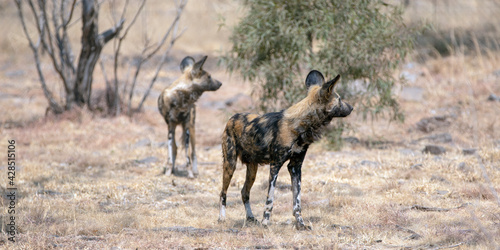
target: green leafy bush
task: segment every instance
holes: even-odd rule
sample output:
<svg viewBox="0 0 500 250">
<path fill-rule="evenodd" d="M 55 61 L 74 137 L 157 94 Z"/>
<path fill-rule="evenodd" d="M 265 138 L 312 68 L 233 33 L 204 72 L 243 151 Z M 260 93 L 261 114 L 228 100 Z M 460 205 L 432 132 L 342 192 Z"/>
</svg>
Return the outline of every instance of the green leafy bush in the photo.
<svg viewBox="0 0 500 250">
<path fill-rule="evenodd" d="M 264 111 L 271 111 L 288 107 L 305 96 L 304 80 L 307 73 L 313 69 L 321 71 L 328 79 L 338 74 L 342 74 L 342 86 L 337 90 L 344 99 L 355 105 L 356 112 L 362 112 L 364 117 L 370 116 L 375 117 L 381 114 L 390 114 L 393 119 L 402 120 L 403 116 L 393 94 L 394 79 L 393 71 L 404 59 L 412 45 L 412 30 L 405 27 L 402 18 L 402 7 L 387 4 L 379 0 L 314 0 L 310 1 L 294 0 L 243 0 L 247 13 L 234 28 L 231 38 L 232 48 L 221 60 L 227 67 L 230 72 L 239 72 L 244 78 L 256 84 L 254 93 L 260 101 L 260 108 Z"/>
</svg>

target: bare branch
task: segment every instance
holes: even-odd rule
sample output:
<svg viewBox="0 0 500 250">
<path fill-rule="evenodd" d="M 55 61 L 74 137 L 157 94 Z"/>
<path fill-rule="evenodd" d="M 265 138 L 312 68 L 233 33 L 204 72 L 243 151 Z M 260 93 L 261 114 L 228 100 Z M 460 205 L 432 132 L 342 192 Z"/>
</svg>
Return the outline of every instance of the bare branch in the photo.
<svg viewBox="0 0 500 250">
<path fill-rule="evenodd" d="M 135 14 L 134 17 L 130 23 L 126 28 L 122 35 L 118 38 L 118 42 L 117 46 L 115 50 L 114 63 L 114 91 L 116 96 L 118 96 L 118 60 L 121 48 L 122 43 L 131 27 L 132 27 L 137 19 L 137 18 L 143 9 L 146 2 L 146 0 L 143 0 L 140 5 Z M 120 111 L 119 98 L 115 98 L 115 106 L 116 110 L 115 115 L 119 115 Z M 127 8 L 128 2 L 128 0 L 127 0 L 124 7 L 123 11 L 121 15 L 121 21 L 125 20 L 124 19 L 124 16 Z"/>
<path fill-rule="evenodd" d="M 39 33 L 40 37 L 40 41 L 43 48 L 48 53 L 54 68 L 62 80 L 67 93 L 71 91 L 71 89 L 69 85 L 70 83 L 62 69 L 61 62 L 59 62 L 54 54 L 54 51 L 52 37 L 54 35 L 51 31 L 48 22 L 46 3 L 45 1 L 38 1 L 39 10 L 38 12 L 32 0 L 29 0 L 28 3 L 32 12 L 35 17 L 37 29 Z"/>
<path fill-rule="evenodd" d="M 104 64 L 102 58 L 100 61 L 100 65 L 103 76 L 105 81 L 106 87 L 106 89 L 110 88 L 111 83 L 108 79 Z"/>
<path fill-rule="evenodd" d="M 123 11 L 122 9 L 120 20 L 124 19 L 125 17 L 125 13 L 126 13 L 129 2 L 129 0 L 126 0 L 124 6 Z M 136 12 L 138 13 L 141 11 L 139 10 Z M 142 5 L 144 2 L 143 0 L 143 2 Z M 142 8 L 141 6 L 140 8 Z M 130 25 L 129 26 L 130 28 Z"/>
<path fill-rule="evenodd" d="M 453 208 L 443 208 L 433 207 L 429 207 L 418 205 L 414 205 L 409 209 L 414 210 L 426 211 L 443 212 L 447 212 L 453 209 L 458 209 L 463 208 L 471 204 L 468 203 L 465 203 L 457 207 Z"/>
<path fill-rule="evenodd" d="M 67 30 L 69 22 L 71 19 L 75 8 L 76 0 L 73 0 L 73 2 L 70 9 L 69 10 L 70 13 L 68 18 L 63 17 L 67 11 L 67 2 L 66 0 L 61 4 L 60 16 L 62 24 L 59 29 L 62 29 L 62 50 L 65 52 L 62 54 L 66 55 L 62 58 L 64 64 L 69 67 L 72 71 L 71 73 L 74 74 L 76 70 L 75 71 L 74 62 L 74 56 L 69 39 L 68 33 Z"/>
<path fill-rule="evenodd" d="M 47 100 L 48 100 L 50 109 L 55 113 L 58 114 L 63 112 L 63 108 L 56 102 L 51 91 L 48 89 L 41 66 L 39 55 L 39 48 L 40 44 L 39 42 L 35 45 L 32 40 L 27 29 L 25 19 L 23 14 L 22 5 L 22 0 L 16 0 L 15 2 L 18 10 L 18 14 L 20 18 L 23 29 L 23 31 L 28 39 L 29 45 L 32 50 L 34 54 L 37 71 L 39 76 L 42 87 L 43 92 Z M 40 36 L 38 40 L 42 39 Z"/>
<path fill-rule="evenodd" d="M 166 60 L 167 55 L 168 55 L 177 39 L 184 33 L 186 29 L 183 29 L 179 35 L 175 37 L 175 34 L 177 29 L 177 25 L 176 23 L 175 31 L 172 38 L 171 39 L 170 44 L 168 48 L 164 53 L 162 56 L 160 64 L 157 68 L 157 69 L 154 76 L 151 81 L 151 82 L 138 107 L 137 110 L 141 110 L 143 105 L 153 86 L 156 81 L 158 75 Z"/>
<path fill-rule="evenodd" d="M 47 14 L 46 2 L 44 1 L 39 1 L 39 6 L 41 13 L 40 13 L 43 18 L 43 22 L 42 24 L 47 32 L 48 33 L 45 33 L 46 36 L 48 41 L 46 43 L 44 38 L 43 40 L 42 38 L 43 43 L 42 43 L 52 59 L 55 68 L 58 73 L 60 73 L 60 68 L 61 68 L 56 59 L 54 55 L 54 50 L 52 38 L 53 34 L 50 28 L 49 21 Z"/>
<path fill-rule="evenodd" d="M 75 9 L 76 1 L 78 0 L 73 0 L 70 10 L 69 16 L 68 16 L 65 20 L 63 16 L 63 26 L 66 27 L 67 27 L 71 20 Z"/>
<path fill-rule="evenodd" d="M 117 25 L 116 23 L 116 26 L 105 31 L 100 34 L 99 35 L 98 37 L 100 41 L 101 45 L 103 45 L 118 35 L 120 31 L 123 28 L 124 20 L 123 18 L 122 21 L 121 19 Z"/>
<path fill-rule="evenodd" d="M 143 57 L 143 58 L 137 67 L 129 94 L 129 115 L 133 114 L 132 113 L 131 104 L 132 97 L 136 84 L 138 74 L 143 63 L 148 60 L 157 53 L 166 41 L 171 32 L 172 34 L 169 46 L 163 54 L 154 76 L 151 81 L 149 86 L 146 92 L 141 100 L 137 110 L 141 110 L 145 100 L 149 94 L 151 89 L 156 81 L 158 75 L 161 68 L 164 64 L 168 55 L 177 39 L 184 33 L 185 29 L 178 35 L 176 35 L 179 21 L 183 11 L 187 3 L 187 0 L 181 0 L 177 6 L 176 16 L 172 23 L 158 44 L 150 53 Z M 144 55 L 146 52 L 146 47 L 143 51 Z"/>
</svg>

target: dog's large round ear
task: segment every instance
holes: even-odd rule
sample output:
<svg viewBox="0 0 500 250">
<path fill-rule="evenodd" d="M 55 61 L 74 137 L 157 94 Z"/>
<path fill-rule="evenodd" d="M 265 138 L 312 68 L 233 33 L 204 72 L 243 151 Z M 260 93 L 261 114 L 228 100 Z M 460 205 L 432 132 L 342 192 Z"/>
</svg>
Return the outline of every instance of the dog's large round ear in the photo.
<svg viewBox="0 0 500 250">
<path fill-rule="evenodd" d="M 180 65 L 180 69 L 182 73 L 184 73 L 186 69 L 187 68 L 194 65 L 195 61 L 193 57 L 188 56 L 186 57 L 181 61 Z"/>
<path fill-rule="evenodd" d="M 202 59 L 194 64 L 192 72 L 192 75 L 196 76 L 197 75 L 202 71 L 202 67 L 205 62 L 207 58 L 207 56 L 204 56 Z"/>
<path fill-rule="evenodd" d="M 320 85 L 320 86 L 324 84 L 324 77 L 321 72 L 320 72 L 316 70 L 311 70 L 313 71 L 310 71 L 306 78 L 306 79 L 305 83 L 308 90 L 312 85 Z"/>
<path fill-rule="evenodd" d="M 323 84 L 320 93 L 321 96 L 326 99 L 330 99 L 331 96 L 334 91 L 335 87 L 337 83 L 340 78 L 340 75 L 338 75 L 333 79 Z"/>
</svg>

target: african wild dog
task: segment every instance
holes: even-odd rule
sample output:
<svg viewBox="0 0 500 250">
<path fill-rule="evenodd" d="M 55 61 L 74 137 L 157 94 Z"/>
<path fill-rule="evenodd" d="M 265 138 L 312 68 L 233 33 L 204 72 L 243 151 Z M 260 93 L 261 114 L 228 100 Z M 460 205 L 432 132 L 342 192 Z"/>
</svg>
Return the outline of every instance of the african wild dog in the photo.
<svg viewBox="0 0 500 250">
<path fill-rule="evenodd" d="M 164 170 L 164 174 L 169 175 L 174 171 L 177 152 L 177 148 L 175 140 L 175 130 L 178 125 L 181 125 L 183 130 L 182 137 L 182 141 L 186 153 L 187 163 L 188 177 L 193 178 L 198 175 L 197 162 L 195 151 L 195 112 L 196 110 L 195 103 L 202 94 L 206 91 L 215 91 L 220 88 L 222 83 L 212 78 L 210 74 L 203 70 L 202 67 L 207 57 L 206 55 L 199 61 L 195 63 L 194 59 L 188 56 L 183 59 L 180 65 L 180 70 L 184 74 L 168 87 L 161 92 L 158 101 L 158 107 L 160 112 L 167 124 L 168 128 L 168 148 L 169 156 L 168 161 Z"/>
<path fill-rule="evenodd" d="M 353 109 L 349 104 L 342 102 L 339 96 L 334 92 L 334 88 L 340 76 L 326 83 L 322 74 L 318 71 L 313 70 L 308 75 L 305 82 L 308 89 L 307 97 L 287 109 L 278 112 L 268 113 L 261 116 L 254 114 L 236 114 L 229 119 L 222 136 L 223 168 L 223 183 L 220 195 L 220 208 L 219 221 L 225 221 L 226 199 L 227 190 L 236 167 L 237 157 L 247 166 L 246 179 L 241 193 L 246 212 L 247 221 L 256 222 L 249 203 L 250 190 L 255 180 L 259 164 L 270 164 L 270 171 L 268 192 L 262 224 L 267 227 L 273 207 L 274 191 L 279 170 L 288 159 L 288 170 L 291 176 L 293 196 L 293 214 L 296 219 L 296 229 L 310 229 L 309 225 L 305 227 L 301 212 L 300 186 L 301 182 L 301 167 L 309 145 L 320 138 L 322 129 L 335 117 L 347 117 Z"/>
</svg>

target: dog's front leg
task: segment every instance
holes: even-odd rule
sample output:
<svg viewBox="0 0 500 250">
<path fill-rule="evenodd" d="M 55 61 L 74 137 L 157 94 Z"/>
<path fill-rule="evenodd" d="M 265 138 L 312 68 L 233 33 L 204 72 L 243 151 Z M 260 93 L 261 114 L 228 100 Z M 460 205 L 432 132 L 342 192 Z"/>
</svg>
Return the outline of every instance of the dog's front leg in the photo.
<svg viewBox="0 0 500 250">
<path fill-rule="evenodd" d="M 283 162 L 282 164 L 281 162 L 276 164 L 271 164 L 270 169 L 269 182 L 268 193 L 263 216 L 264 217 L 262 223 L 263 226 L 268 226 L 270 218 L 271 213 L 273 208 L 274 194 L 274 192 L 279 171 L 282 166 Z"/>
<path fill-rule="evenodd" d="M 311 228 L 310 226 L 306 226 L 301 215 L 301 170 L 302 164 L 306 153 L 306 149 L 304 151 L 298 154 L 299 155 L 292 156 L 288 165 L 288 170 L 291 177 L 293 197 L 293 214 L 296 219 L 296 228 L 299 230 L 310 230 Z"/>
<path fill-rule="evenodd" d="M 167 164 L 165 168 L 164 169 L 164 174 L 168 176 L 172 174 L 173 170 L 174 171 L 177 152 L 177 148 L 175 140 L 175 132 L 176 124 L 168 124 L 168 130 L 169 128 L 168 137 L 168 151 L 169 155 Z"/>
</svg>

